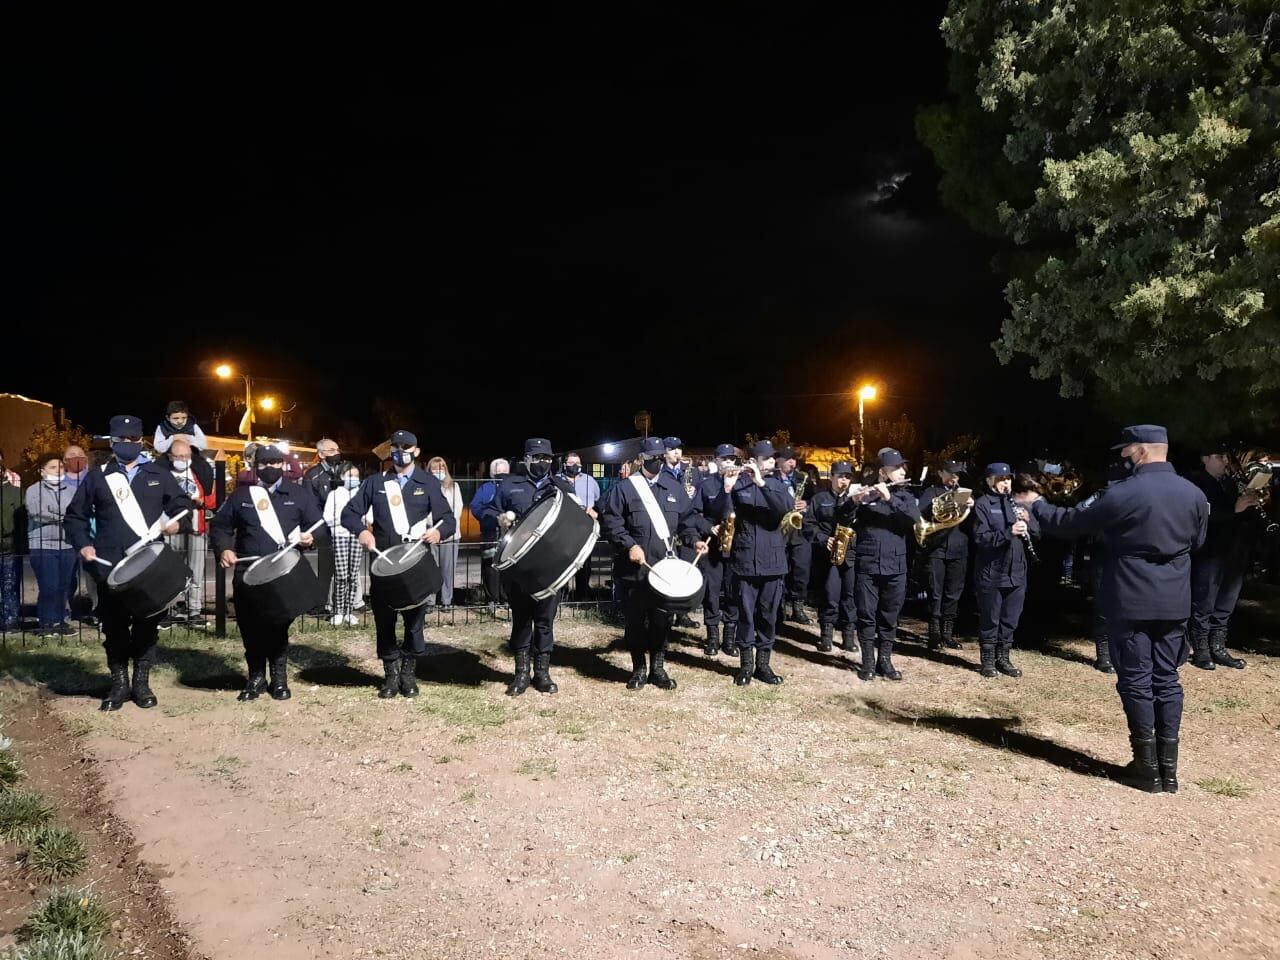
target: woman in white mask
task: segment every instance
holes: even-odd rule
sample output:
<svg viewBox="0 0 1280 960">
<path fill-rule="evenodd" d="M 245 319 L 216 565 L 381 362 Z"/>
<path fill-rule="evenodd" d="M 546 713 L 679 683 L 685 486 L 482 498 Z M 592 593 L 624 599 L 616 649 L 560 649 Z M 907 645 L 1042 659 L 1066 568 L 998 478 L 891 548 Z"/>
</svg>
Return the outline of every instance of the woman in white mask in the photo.
<svg viewBox="0 0 1280 960">
<path fill-rule="evenodd" d="M 60 456 L 50 453 L 41 458 L 39 481 L 27 488 L 25 496 L 31 564 L 38 586 L 37 609 L 40 633 L 44 636 L 75 635 L 76 629 L 66 622 L 68 598 L 76 566 L 76 552 L 63 533 L 64 514 L 74 494 L 63 481 L 63 462 Z"/>
<path fill-rule="evenodd" d="M 328 493 L 322 514 L 331 532 L 334 563 L 334 577 L 330 603 L 332 614 L 330 621 L 333 626 L 357 625 L 358 619 L 355 611 L 360 605 L 362 591 L 360 575 L 365 558 L 358 541 L 341 523 L 342 511 L 360 486 L 361 480 L 359 468 L 348 463 L 341 475 L 341 483 Z M 371 522 L 371 517 L 366 516 L 366 523 Z"/>
<path fill-rule="evenodd" d="M 444 610 L 449 610 L 452 606 L 457 560 L 460 546 L 461 533 L 460 525 L 453 535 L 440 543 L 431 547 L 441 571 L 442 583 L 440 594 L 440 601 Z M 459 485 L 455 483 L 449 471 L 446 461 L 440 457 L 432 457 L 428 464 L 428 472 L 432 473 L 441 484 L 443 493 L 456 517 L 462 517 L 462 495 Z M 433 597 L 428 603 L 435 602 Z"/>
</svg>

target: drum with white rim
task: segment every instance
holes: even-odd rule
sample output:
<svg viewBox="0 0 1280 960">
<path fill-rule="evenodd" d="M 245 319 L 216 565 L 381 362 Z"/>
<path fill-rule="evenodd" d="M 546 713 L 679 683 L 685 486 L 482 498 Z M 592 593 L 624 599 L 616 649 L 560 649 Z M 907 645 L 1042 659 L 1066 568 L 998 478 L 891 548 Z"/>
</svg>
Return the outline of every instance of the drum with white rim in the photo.
<svg viewBox="0 0 1280 960">
<path fill-rule="evenodd" d="M 493 568 L 501 572 L 505 583 L 534 599 L 541 600 L 552 596 L 566 584 L 589 559 L 599 535 L 598 523 L 575 501 L 558 488 L 554 493 L 534 505 L 503 538 Z"/>
<path fill-rule="evenodd" d="M 160 613 L 184 591 L 191 575 L 190 570 L 179 554 L 160 541 L 154 541 L 142 547 L 115 564 L 109 573 L 106 582 L 107 588 L 132 615 L 145 618 Z"/>
<path fill-rule="evenodd" d="M 443 580 L 439 566 L 428 545 L 416 541 L 394 545 L 375 557 L 370 567 L 371 577 L 371 597 L 377 604 L 397 610 L 409 610 L 420 606 L 440 590 Z"/>
<path fill-rule="evenodd" d="M 288 622 L 314 608 L 321 601 L 319 581 L 311 566 L 296 548 L 261 557 L 250 565 L 237 585 L 236 596 L 237 608 L 252 615 L 256 619 L 272 623 Z"/>
<path fill-rule="evenodd" d="M 647 583 L 650 590 L 660 601 L 659 605 L 666 610 L 679 613 L 693 611 L 701 606 L 705 588 L 703 576 L 695 564 L 676 557 L 667 557 L 649 567 L 647 573 Z"/>
</svg>

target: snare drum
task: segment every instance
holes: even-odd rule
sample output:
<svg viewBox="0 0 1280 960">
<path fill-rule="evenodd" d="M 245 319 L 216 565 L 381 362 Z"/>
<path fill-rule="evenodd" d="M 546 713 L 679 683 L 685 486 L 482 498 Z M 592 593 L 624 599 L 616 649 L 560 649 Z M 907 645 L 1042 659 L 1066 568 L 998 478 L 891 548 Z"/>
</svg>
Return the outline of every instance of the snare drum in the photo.
<svg viewBox="0 0 1280 960">
<path fill-rule="evenodd" d="M 647 583 L 650 590 L 659 600 L 659 606 L 669 611 L 678 613 L 696 610 L 701 606 L 705 588 L 704 579 L 695 564 L 675 557 L 668 557 L 649 567 L 647 574 Z"/>
<path fill-rule="evenodd" d="M 320 601 L 319 581 L 307 560 L 295 549 L 289 549 L 278 553 L 262 557 L 250 565 L 237 585 L 237 606 L 257 619 L 271 623 L 288 622 L 314 608 Z"/>
<path fill-rule="evenodd" d="M 190 577 L 190 571 L 183 559 L 163 542 L 153 541 L 115 564 L 108 575 L 106 585 L 131 615 L 144 618 L 160 613 L 184 591 Z"/>
<path fill-rule="evenodd" d="M 371 597 L 377 604 L 397 610 L 410 610 L 422 605 L 433 595 L 439 591 L 442 584 L 442 576 L 437 563 L 427 544 L 416 542 L 395 545 L 376 557 L 371 564 Z"/>
</svg>

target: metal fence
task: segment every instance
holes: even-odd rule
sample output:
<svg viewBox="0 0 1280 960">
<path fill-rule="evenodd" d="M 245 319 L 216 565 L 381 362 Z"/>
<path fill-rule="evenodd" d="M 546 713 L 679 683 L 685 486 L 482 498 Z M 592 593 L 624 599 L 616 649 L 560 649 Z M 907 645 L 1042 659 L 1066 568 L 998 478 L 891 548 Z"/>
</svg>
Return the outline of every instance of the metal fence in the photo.
<svg viewBox="0 0 1280 960">
<path fill-rule="evenodd" d="M 23 497 L 32 496 L 35 510 L 24 510 L 16 519 L 29 532 L 0 547 L 0 596 L 3 600 L 0 640 L 26 642 L 42 638 L 98 639 L 98 623 L 94 614 L 98 587 L 55 519 L 70 500 L 46 495 L 47 490 L 25 488 Z M 509 611 L 491 563 L 498 544 L 481 538 L 480 525 L 467 507 L 486 478 L 455 478 L 462 507 L 458 517 L 458 540 L 431 547 L 443 572 L 452 567 L 452 577 L 428 603 L 428 626 L 509 619 Z M 344 528 L 328 524 L 318 532 L 316 547 L 301 551 L 324 585 L 324 603 L 297 620 L 295 629 L 371 629 L 369 555 Z M 187 561 L 192 573 L 188 589 L 171 604 L 161 622 L 161 630 L 200 631 L 224 637 L 237 620 L 233 572 L 221 568 L 205 533 L 183 533 L 164 539 Z M 561 616 L 608 615 L 613 612 L 612 551 L 601 539 L 584 569 L 561 591 Z M 226 478 L 219 462 L 216 482 L 226 498 Z M 332 501 L 325 516 L 332 521 L 340 514 Z"/>
</svg>

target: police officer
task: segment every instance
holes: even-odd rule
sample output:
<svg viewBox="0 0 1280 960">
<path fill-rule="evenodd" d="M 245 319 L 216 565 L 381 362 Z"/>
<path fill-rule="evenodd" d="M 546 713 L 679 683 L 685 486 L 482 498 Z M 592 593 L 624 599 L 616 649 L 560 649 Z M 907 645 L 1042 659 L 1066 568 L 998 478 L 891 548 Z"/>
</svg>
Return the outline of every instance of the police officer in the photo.
<svg viewBox="0 0 1280 960">
<path fill-rule="evenodd" d="M 822 604 L 818 612 L 819 633 L 818 650 L 824 652 L 832 651 L 835 627 L 840 626 L 843 649 L 853 651 L 857 620 L 855 591 L 856 573 L 853 544 L 847 543 L 845 554 L 839 565 L 833 563 L 837 527 L 853 528 L 862 487 L 852 488 L 853 467 L 849 461 L 838 461 L 832 465 L 830 472 L 831 489 L 816 492 L 807 504 L 805 533 L 811 543 L 814 556 L 813 574 L 822 591 Z"/>
<path fill-rule="evenodd" d="M 633 669 L 626 688 L 637 691 L 649 682 L 664 690 L 676 689 L 677 683 L 664 669 L 672 616 L 659 597 L 647 588 L 647 568 L 673 553 L 677 538 L 695 546 L 695 555 L 707 553 L 705 522 L 695 512 L 683 486 L 665 466 L 663 439 L 647 436 L 641 445 L 641 470 L 611 485 L 601 503 L 600 522 L 604 537 L 615 546 L 613 573 L 625 614 L 625 639 L 632 658 Z M 646 670 L 646 652 L 650 659 Z"/>
<path fill-rule="evenodd" d="M 727 518 L 733 515 L 731 492 L 739 471 L 736 448 L 730 444 L 721 444 L 715 448 L 715 470 L 698 481 L 693 499 L 693 509 L 704 520 L 712 538 L 706 558 L 701 567 L 705 588 L 703 599 L 704 624 L 706 632 L 705 655 L 714 658 L 721 649 L 721 624 L 723 624 L 723 651 L 730 656 L 738 656 L 736 637 L 738 614 L 738 600 L 733 575 L 729 567 L 729 557 L 723 552 L 722 543 L 723 526 Z"/>
<path fill-rule="evenodd" d="M 685 472 L 690 469 L 683 461 L 682 439 L 676 436 L 663 437 L 664 457 L 663 472 L 668 475 L 688 493 L 688 483 L 691 479 Z M 675 616 L 675 626 L 685 629 L 695 629 L 699 625 L 684 610 Z M 682 544 L 676 554 L 682 559 L 692 562 L 694 555 L 691 548 Z"/>
<path fill-rule="evenodd" d="M 1168 441 L 1165 427 L 1146 424 L 1126 427 L 1117 446 L 1131 476 L 1108 487 L 1087 509 L 1054 507 L 1032 491 L 1016 494 L 1015 501 L 1030 507 L 1045 534 L 1064 538 L 1095 535 L 1104 543 L 1100 600 L 1106 612 L 1112 660 L 1117 674 L 1117 687 L 1128 721 L 1133 757 L 1125 772 L 1125 781 L 1147 792 L 1177 792 L 1178 739 L 1184 695 L 1176 673 L 1190 611 L 1191 554 L 1205 542 L 1210 507 L 1201 489 L 1179 476 L 1167 461 Z"/>
<path fill-rule="evenodd" d="M 731 554 L 731 566 L 738 588 L 739 617 L 737 635 L 740 665 L 734 680 L 736 685 L 748 685 L 753 677 L 767 684 L 778 685 L 784 679 L 772 671 L 770 663 L 784 590 L 783 580 L 787 571 L 785 541 L 780 526 L 786 513 L 793 508 L 793 499 L 781 479 L 774 474 L 776 451 L 770 441 L 761 440 L 751 446 L 749 459 L 738 476 L 731 493 L 735 518 L 735 533 Z"/>
<path fill-rule="evenodd" d="M 1010 662 L 1010 651 L 1025 599 L 1031 554 L 1029 545 L 1031 538 L 1039 536 L 1038 524 L 1027 508 L 1011 501 L 1012 471 L 1009 463 L 995 462 L 986 467 L 987 492 L 977 498 L 973 512 L 973 536 L 976 553 L 974 576 L 979 622 L 981 675 L 987 679 L 1002 674 L 1016 679 L 1022 672 Z"/>
<path fill-rule="evenodd" d="M 243 702 L 257 699 L 268 686 L 266 674 L 270 663 L 270 696 L 277 701 L 291 698 L 287 677 L 288 632 L 293 620 L 276 620 L 255 609 L 251 598 L 240 589 L 248 564 L 236 564 L 240 556 L 269 557 L 293 540 L 308 548 L 316 542 L 310 529 L 322 519 L 311 489 L 283 478 L 285 455 L 277 446 L 259 446 L 255 452 L 256 484 L 238 487 L 221 505 L 210 524 L 211 543 L 223 569 L 234 569 L 234 582 L 237 595 L 236 612 L 247 664 L 248 680 L 238 699 Z"/>
<path fill-rule="evenodd" d="M 419 451 L 417 438 L 408 430 L 396 430 L 389 439 L 392 468 L 385 473 L 369 475 L 343 509 L 340 522 L 370 552 L 384 550 L 399 544 L 419 540 L 433 545 L 451 536 L 456 528 L 456 519 L 437 479 L 415 464 Z M 383 662 L 385 678 L 378 695 L 384 700 L 401 694 L 407 697 L 417 696 L 416 659 L 425 652 L 424 624 L 426 612 L 425 603 L 409 610 L 398 611 L 379 599 L 375 581 L 371 598 L 376 630 L 377 655 Z M 396 641 L 396 626 L 402 619 L 404 627 L 403 643 Z M 367 530 L 363 518 L 372 509 L 373 531 Z"/>
<path fill-rule="evenodd" d="M 906 538 L 912 535 L 914 524 L 920 515 L 918 501 L 906 486 L 906 461 L 900 452 L 892 448 L 878 450 L 875 495 L 869 495 L 860 504 L 857 512 L 855 552 L 858 631 L 861 649 L 860 680 L 869 681 L 877 675 L 890 680 L 901 680 L 903 675 L 893 666 L 891 657 L 899 617 L 905 600 L 908 568 Z"/>
<path fill-rule="evenodd" d="M 554 643 L 554 622 L 559 602 L 559 592 L 542 599 L 535 599 L 504 578 L 503 585 L 511 611 L 511 646 L 515 663 L 514 676 L 506 691 L 508 696 L 520 696 L 530 685 L 531 648 L 536 647 L 533 662 L 533 684 L 541 693 L 554 694 L 559 689 L 549 674 L 549 665 Z M 562 476 L 552 476 L 553 454 L 550 441 L 544 438 L 528 438 L 524 445 L 524 470 L 522 475 L 507 474 L 499 479 L 493 500 L 484 508 L 484 514 L 495 518 L 500 529 L 504 532 L 521 519 L 536 505 L 559 490 L 578 503 L 572 483 Z"/>
<path fill-rule="evenodd" d="M 963 645 L 955 639 L 955 627 L 959 605 L 964 588 L 968 563 L 969 539 L 972 518 L 948 527 L 929 536 L 921 549 L 922 559 L 928 575 L 930 607 L 928 634 L 928 649 L 959 649 Z M 926 489 L 919 498 L 919 512 L 927 520 L 932 520 L 934 500 L 958 489 L 966 464 L 948 459 L 938 470 L 939 483 Z"/>
<path fill-rule="evenodd" d="M 810 625 L 813 621 L 803 609 L 809 586 L 812 556 L 812 548 L 803 531 L 785 531 L 787 563 L 788 568 L 785 583 L 785 606 L 780 617 L 804 625 Z M 805 472 L 797 469 L 797 456 L 792 448 L 786 447 L 779 451 L 776 458 L 777 467 L 775 474 L 785 487 L 793 502 L 792 509 L 805 513 L 807 506 L 805 492 L 813 492 L 807 488 L 808 478 Z"/>
<path fill-rule="evenodd" d="M 69 542 L 78 550 L 84 566 L 99 586 L 98 610 L 112 685 L 100 708 L 105 711 L 117 711 L 130 696 L 140 708 L 154 707 L 158 701 L 149 686 L 149 672 L 155 658 L 159 623 L 164 610 L 145 617 L 131 614 L 105 585 L 111 567 L 124 559 L 130 546 L 155 534 L 171 535 L 190 531 L 190 513 L 180 521 L 167 520 L 183 512 L 202 508 L 185 495 L 167 465 L 144 460 L 142 447 L 143 427 L 138 417 L 122 415 L 110 418 L 109 430 L 113 460 L 102 470 L 88 470 L 67 508 L 63 524 Z M 131 684 L 129 676 L 129 659 L 135 665 Z"/>
<path fill-rule="evenodd" d="M 1236 482 L 1226 474 L 1229 464 L 1227 444 L 1213 444 L 1201 457 L 1202 469 L 1190 477 L 1206 496 L 1210 506 L 1210 518 L 1205 544 L 1192 556 L 1192 612 L 1189 630 L 1193 654 L 1192 665 L 1211 671 L 1218 665 L 1239 669 L 1245 668 L 1245 661 L 1230 654 L 1226 647 L 1230 616 L 1234 612 L 1249 564 L 1250 536 L 1260 500 L 1256 491 L 1239 492 Z"/>
</svg>

